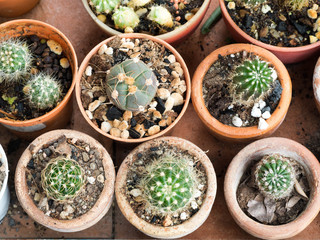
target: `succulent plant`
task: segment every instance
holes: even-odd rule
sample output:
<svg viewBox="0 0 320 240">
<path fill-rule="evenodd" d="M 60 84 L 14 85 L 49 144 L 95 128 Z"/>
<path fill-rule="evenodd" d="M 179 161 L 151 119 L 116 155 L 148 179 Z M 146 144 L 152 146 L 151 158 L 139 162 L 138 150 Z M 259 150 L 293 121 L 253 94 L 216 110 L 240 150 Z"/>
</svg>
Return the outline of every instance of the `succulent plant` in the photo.
<svg viewBox="0 0 320 240">
<path fill-rule="evenodd" d="M 168 27 L 172 27 L 173 25 L 172 16 L 170 12 L 165 8 L 161 6 L 153 6 L 150 11 L 147 17 L 148 19 L 157 23 L 163 26 Z"/>
<path fill-rule="evenodd" d="M 142 7 L 146 5 L 152 1 L 150 0 L 131 0 L 128 4 L 128 6 L 133 8 Z"/>
<path fill-rule="evenodd" d="M 257 165 L 254 173 L 255 177 L 255 181 L 261 193 L 266 196 L 273 199 L 280 199 L 285 197 L 289 195 L 293 188 L 295 179 L 295 172 L 288 159 L 285 158 L 280 155 L 268 155 L 263 157 Z"/>
<path fill-rule="evenodd" d="M 114 15 L 113 13 L 112 18 L 114 21 L 115 27 L 122 30 L 127 28 L 131 28 L 134 29 L 139 23 L 139 16 L 135 13 L 133 9 L 128 7 L 124 7 L 120 6 L 120 8 L 115 10 Z"/>
<path fill-rule="evenodd" d="M 120 3 L 120 0 L 90 0 L 90 4 L 95 8 L 98 13 L 102 12 L 109 13 L 113 11 Z"/>
<path fill-rule="evenodd" d="M 130 59 L 116 65 L 110 69 L 110 73 L 107 75 L 106 90 L 109 97 L 117 107 L 123 110 L 136 111 L 143 111 L 145 106 L 149 104 L 155 95 L 157 90 L 157 86 L 158 82 L 156 77 L 152 70 L 143 62 L 139 60 L 135 59 Z"/>
<path fill-rule="evenodd" d="M 61 88 L 56 79 L 49 75 L 44 74 L 40 73 L 32 77 L 27 83 L 23 89 L 23 91 L 29 99 L 30 107 L 42 110 L 53 107 L 58 101 L 61 95 Z"/>
<path fill-rule="evenodd" d="M 31 67 L 32 59 L 32 55 L 28 47 L 25 42 L 15 39 L 10 39 L 0 43 L 0 82 L 4 82 L 8 83 L 16 81 L 27 74 Z"/>
<path fill-rule="evenodd" d="M 62 201 L 71 200 L 75 198 L 79 194 L 83 187 L 85 182 L 84 177 L 84 171 L 77 161 L 67 158 L 59 157 L 51 160 L 41 172 L 41 179 L 42 187 L 46 194 L 48 198 L 58 201 Z"/>
</svg>

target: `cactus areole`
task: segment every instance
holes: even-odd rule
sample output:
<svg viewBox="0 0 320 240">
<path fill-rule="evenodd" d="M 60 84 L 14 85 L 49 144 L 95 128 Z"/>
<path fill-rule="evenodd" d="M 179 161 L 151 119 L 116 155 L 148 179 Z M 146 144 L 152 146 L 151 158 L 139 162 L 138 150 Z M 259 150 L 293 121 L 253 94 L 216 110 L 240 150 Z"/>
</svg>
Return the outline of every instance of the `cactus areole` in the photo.
<svg viewBox="0 0 320 240">
<path fill-rule="evenodd" d="M 144 63 L 142 61 L 135 59 L 131 59 L 123 62 L 111 68 L 110 72 L 107 76 L 107 83 L 106 90 L 109 97 L 117 107 L 123 110 L 136 111 L 143 111 L 145 107 L 149 104 L 156 94 L 158 82 L 156 77 L 152 70 Z"/>
</svg>

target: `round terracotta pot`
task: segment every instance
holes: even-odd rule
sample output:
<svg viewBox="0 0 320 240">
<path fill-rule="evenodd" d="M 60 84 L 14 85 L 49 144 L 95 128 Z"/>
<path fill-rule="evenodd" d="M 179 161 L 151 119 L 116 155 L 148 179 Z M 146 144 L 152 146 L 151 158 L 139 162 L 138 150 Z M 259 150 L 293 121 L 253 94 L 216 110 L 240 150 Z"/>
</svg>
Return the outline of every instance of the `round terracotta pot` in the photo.
<svg viewBox="0 0 320 240">
<path fill-rule="evenodd" d="M 318 161 L 312 153 L 304 146 L 292 140 L 284 138 L 280 138 L 268 138 L 256 141 L 250 144 L 243 149 L 234 157 L 229 166 L 226 173 L 224 185 L 224 192 L 227 205 L 230 213 L 236 222 L 243 230 L 256 237 L 264 239 L 280 239 L 292 237 L 305 229 L 318 214 L 320 207 L 320 166 Z M 262 224 L 247 216 L 241 209 L 237 201 L 236 192 L 241 178 L 248 167 L 253 160 L 260 160 L 264 155 L 279 153 L 284 156 L 289 157 L 299 162 L 305 169 L 311 189 L 309 201 L 305 210 L 293 221 L 289 223 L 275 226 Z"/>
<path fill-rule="evenodd" d="M 5 39 L 23 36 L 36 35 L 41 38 L 51 39 L 57 42 L 61 45 L 68 60 L 73 73 L 73 79 L 69 90 L 61 102 L 51 111 L 37 118 L 23 121 L 17 121 L 9 119 L 0 118 L 0 123 L 7 128 L 20 137 L 28 139 L 33 139 L 43 133 L 48 131 L 66 126 L 71 117 L 72 109 L 72 103 L 71 98 L 75 82 L 78 63 L 75 51 L 71 43 L 64 34 L 54 27 L 41 21 L 24 19 L 20 20 L 15 20 L 6 22 L 0 25 L 0 39 Z"/>
<path fill-rule="evenodd" d="M 125 139 L 113 136 L 103 131 L 92 122 L 89 118 L 85 112 L 85 110 L 82 105 L 81 98 L 81 89 L 80 82 L 83 74 L 89 62 L 93 55 L 97 53 L 100 48 L 103 44 L 106 44 L 116 37 L 116 36 L 107 39 L 103 41 L 96 46 L 90 51 L 81 64 L 81 65 L 77 74 L 76 81 L 75 91 L 76 95 L 76 99 L 80 110 L 83 116 L 93 129 L 94 128 L 97 132 L 103 135 L 114 140 L 127 143 L 138 143 L 150 140 L 156 138 L 165 134 L 169 132 L 177 123 L 181 119 L 184 114 L 186 110 L 190 100 L 191 90 L 191 84 L 189 72 L 187 66 L 182 57 L 174 48 L 163 40 L 149 35 L 136 33 L 131 33 L 129 34 L 124 34 L 118 35 L 122 38 L 138 38 L 142 39 L 142 38 L 151 40 L 158 43 L 166 48 L 172 52 L 176 58 L 176 61 L 180 63 L 183 70 L 187 89 L 185 95 L 185 102 L 183 108 L 178 116 L 172 124 L 165 129 L 154 135 L 142 138 L 136 139 Z"/>
<path fill-rule="evenodd" d="M 0 0 L 0 16 L 3 17 L 16 17 L 28 12 L 37 5 L 40 0 Z"/>
<path fill-rule="evenodd" d="M 160 238 L 169 239 L 182 237 L 193 232 L 203 224 L 209 215 L 216 196 L 217 186 L 217 182 L 214 169 L 210 160 L 204 152 L 198 147 L 192 143 L 184 139 L 175 137 L 163 137 L 161 138 L 155 139 L 142 144 L 135 148 L 123 161 L 118 171 L 116 179 L 115 192 L 117 203 L 122 213 L 130 223 L 143 233 L 154 238 Z M 164 227 L 151 224 L 138 217 L 133 210 L 127 200 L 124 190 L 127 183 L 126 180 L 127 178 L 128 168 L 133 162 L 137 160 L 137 154 L 145 151 L 151 147 L 156 147 L 162 144 L 164 142 L 172 146 L 176 146 L 186 151 L 200 160 L 206 171 L 208 186 L 206 196 L 199 211 L 188 220 L 179 225 L 167 227 Z"/>
<path fill-rule="evenodd" d="M 313 87 L 315 102 L 318 110 L 320 113 L 320 57 L 317 62 L 314 70 L 313 81 Z"/>
<path fill-rule="evenodd" d="M 61 232 L 74 232 L 86 229 L 97 223 L 108 211 L 113 201 L 114 186 L 115 178 L 115 172 L 113 162 L 110 156 L 104 147 L 100 143 L 90 136 L 86 134 L 73 130 L 62 129 L 64 130 L 56 130 L 45 133 L 37 138 L 26 148 L 18 162 L 15 175 L 15 188 L 18 200 L 26 213 L 37 222 L 53 230 Z M 77 218 L 70 220 L 60 220 L 49 217 L 35 205 L 28 192 L 28 188 L 26 178 L 26 173 L 27 165 L 33 154 L 43 147 L 46 144 L 57 139 L 65 135 L 68 138 L 75 138 L 83 141 L 96 148 L 100 152 L 103 157 L 102 163 L 104 168 L 105 178 L 104 187 L 99 198 L 91 210 Z"/>
<path fill-rule="evenodd" d="M 255 44 L 268 50 L 275 54 L 283 63 L 287 64 L 300 62 L 320 52 L 320 41 L 315 43 L 304 46 L 298 47 L 279 47 L 264 43 L 253 38 L 240 29 L 230 16 L 226 8 L 224 0 L 219 0 L 223 18 L 225 23 L 233 38 L 238 42 L 242 42 Z"/>
<path fill-rule="evenodd" d="M 186 38 L 192 34 L 199 25 L 204 17 L 207 10 L 209 6 L 211 0 L 204 0 L 203 4 L 202 5 L 199 9 L 198 11 L 189 21 L 178 28 L 170 32 L 155 36 L 169 43 L 174 45 L 179 43 L 186 39 Z M 110 36 L 118 35 L 123 33 L 115 29 L 110 27 L 104 23 L 100 21 L 91 9 L 88 3 L 88 0 L 82 0 L 84 6 L 87 11 L 91 17 L 100 28 L 106 33 Z"/>
<path fill-rule="evenodd" d="M 268 136 L 272 134 L 281 124 L 285 117 L 291 101 L 292 89 L 291 80 L 288 71 L 281 61 L 272 53 L 260 47 L 249 44 L 232 44 L 219 48 L 206 57 L 197 68 L 192 80 L 192 100 L 195 110 L 202 121 L 213 135 L 223 140 L 229 140 L 239 142 L 249 141 Z M 218 59 L 218 55 L 225 56 L 246 50 L 249 53 L 253 53 L 258 56 L 263 60 L 272 64 L 277 72 L 279 80 L 283 89 L 279 103 L 276 109 L 272 114 L 270 118 L 266 120 L 269 125 L 267 129 L 259 131 L 258 126 L 244 127 L 236 127 L 223 124 L 211 115 L 205 105 L 202 88 L 203 86 L 203 78 L 213 63 Z"/>
</svg>

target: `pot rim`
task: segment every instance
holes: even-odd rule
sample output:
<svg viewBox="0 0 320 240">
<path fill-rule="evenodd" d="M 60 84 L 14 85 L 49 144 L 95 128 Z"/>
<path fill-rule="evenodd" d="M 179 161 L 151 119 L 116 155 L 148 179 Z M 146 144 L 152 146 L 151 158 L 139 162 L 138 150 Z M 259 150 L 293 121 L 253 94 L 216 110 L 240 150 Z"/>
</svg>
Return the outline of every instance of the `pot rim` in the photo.
<svg viewBox="0 0 320 240">
<path fill-rule="evenodd" d="M 8 162 L 6 154 L 1 144 L 0 145 L 0 153 L 2 157 L 0 158 L 0 162 L 5 165 L 5 173 L 6 175 L 2 185 L 2 188 L 0 190 L 0 201 L 4 195 L 5 192 L 7 187 L 8 182 L 9 174 Z"/>
</svg>

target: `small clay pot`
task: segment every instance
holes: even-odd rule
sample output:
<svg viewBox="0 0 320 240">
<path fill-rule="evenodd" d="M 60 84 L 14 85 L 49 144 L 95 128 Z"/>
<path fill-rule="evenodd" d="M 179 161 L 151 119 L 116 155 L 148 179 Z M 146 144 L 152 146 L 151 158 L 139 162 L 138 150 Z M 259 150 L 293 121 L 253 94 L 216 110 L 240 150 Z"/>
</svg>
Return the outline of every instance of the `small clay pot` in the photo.
<svg viewBox="0 0 320 240">
<path fill-rule="evenodd" d="M 264 239 L 280 239 L 292 237 L 304 230 L 312 221 L 317 216 L 320 209 L 320 166 L 318 161 L 312 153 L 304 146 L 290 139 L 275 137 L 277 138 L 268 138 L 256 141 L 250 144 L 243 149 L 234 157 L 229 166 L 226 173 L 224 185 L 224 193 L 228 209 L 230 213 L 236 222 L 243 230 L 256 237 Z M 300 163 L 304 168 L 306 172 L 309 184 L 311 189 L 308 203 L 305 210 L 294 220 L 286 224 L 278 225 L 267 225 L 259 223 L 245 214 L 240 207 L 237 201 L 236 193 L 240 180 L 252 161 L 261 159 L 263 156 L 276 153 L 293 159 Z"/>
<path fill-rule="evenodd" d="M 90 136 L 86 134 L 73 130 L 62 129 L 64 130 L 55 130 L 44 134 L 35 139 L 26 149 L 23 153 L 16 167 L 15 180 L 15 188 L 18 200 L 25 211 L 29 216 L 37 222 L 53 230 L 61 232 L 74 232 L 86 229 L 92 226 L 102 219 L 109 209 L 113 201 L 114 186 L 115 178 L 115 172 L 113 162 L 110 156 L 104 147 L 100 143 Z M 70 220 L 59 220 L 48 216 L 36 206 L 30 196 L 27 184 L 26 173 L 27 166 L 34 153 L 38 152 L 44 145 L 56 140 L 64 136 L 71 138 L 75 138 L 84 141 L 97 150 L 103 158 L 102 162 L 104 170 L 105 178 L 104 187 L 99 198 L 93 207 L 86 213 L 77 218 Z"/>
<path fill-rule="evenodd" d="M 303 46 L 297 47 L 279 47 L 264 43 L 253 38 L 243 31 L 237 25 L 232 19 L 227 10 L 224 0 L 219 0 L 223 18 L 225 23 L 233 38 L 238 42 L 251 43 L 266 49 L 270 51 L 276 55 L 284 64 L 295 63 L 300 62 L 320 52 L 320 41 L 315 43 Z"/>
<path fill-rule="evenodd" d="M 184 114 L 186 110 L 190 100 L 191 90 L 191 84 L 189 72 L 186 64 L 180 54 L 170 45 L 164 41 L 158 38 L 149 35 L 136 33 L 132 33 L 128 34 L 122 34 L 118 36 L 122 38 L 144 39 L 148 39 L 162 45 L 166 48 L 172 52 L 176 59 L 176 61 L 180 63 L 183 70 L 186 84 L 185 101 L 184 105 L 180 113 L 173 123 L 165 129 L 154 135 L 146 137 L 135 139 L 126 139 L 118 137 L 115 137 L 110 134 L 103 131 L 96 125 L 91 121 L 86 113 L 81 100 L 81 80 L 82 76 L 85 71 L 88 64 L 93 55 L 97 53 L 100 48 L 103 44 L 106 44 L 115 38 L 116 36 L 107 39 L 103 41 L 94 47 L 87 55 L 81 64 L 76 79 L 76 84 L 75 88 L 76 98 L 79 108 L 83 116 L 90 126 L 98 132 L 103 135 L 114 140 L 127 143 L 139 143 L 153 139 L 163 135 L 169 132 L 177 123 L 181 119 Z"/>
<path fill-rule="evenodd" d="M 5 216 L 8 210 L 10 201 L 10 195 L 8 185 L 9 171 L 8 167 L 8 163 L 6 155 L 1 145 L 0 146 L 0 162 L 4 165 L 5 169 L 5 178 L 3 182 L 2 186 L 0 189 L 0 223 Z"/>
<path fill-rule="evenodd" d="M 313 79 L 313 89 L 315 101 L 318 110 L 320 113 L 320 57 L 317 62 L 314 70 Z"/>
<path fill-rule="evenodd" d="M 223 140 L 228 140 L 238 142 L 244 142 L 253 140 L 271 135 L 281 124 L 285 117 L 290 104 L 292 93 L 292 88 L 290 76 L 286 68 L 280 60 L 272 53 L 260 47 L 249 44 L 232 44 L 220 48 L 214 51 L 203 60 L 197 68 L 192 80 L 192 103 L 199 117 L 213 135 Z M 237 127 L 226 125 L 222 123 L 212 116 L 206 107 L 203 97 L 203 79 L 213 63 L 217 60 L 219 55 L 224 56 L 237 53 L 243 51 L 247 51 L 248 53 L 252 53 L 258 56 L 263 60 L 272 64 L 277 72 L 279 80 L 283 89 L 280 100 L 277 107 L 269 119 L 266 120 L 269 126 L 264 130 L 259 130 L 258 126 L 244 127 Z"/>
<path fill-rule="evenodd" d="M 123 161 L 118 171 L 116 181 L 115 192 L 117 203 L 122 213 L 130 223 L 142 232 L 147 235 L 154 238 L 160 238 L 169 239 L 182 237 L 191 233 L 200 227 L 205 221 L 209 215 L 216 196 L 217 186 L 217 182 L 214 169 L 210 160 L 204 152 L 198 147 L 192 143 L 181 138 L 173 137 L 162 137 L 144 143 L 135 148 Z M 127 183 L 127 174 L 129 170 L 128 168 L 131 164 L 133 162 L 137 160 L 137 154 L 142 153 L 151 147 L 158 147 L 164 142 L 168 144 L 179 148 L 186 151 L 200 160 L 206 171 L 208 187 L 207 188 L 206 196 L 198 212 L 191 217 L 191 218 L 179 225 L 164 227 L 149 223 L 137 216 L 129 204 L 124 190 Z"/>
<path fill-rule="evenodd" d="M 0 0 L 0 17 L 17 17 L 24 14 L 28 12 L 36 6 L 40 0 Z"/>
</svg>

